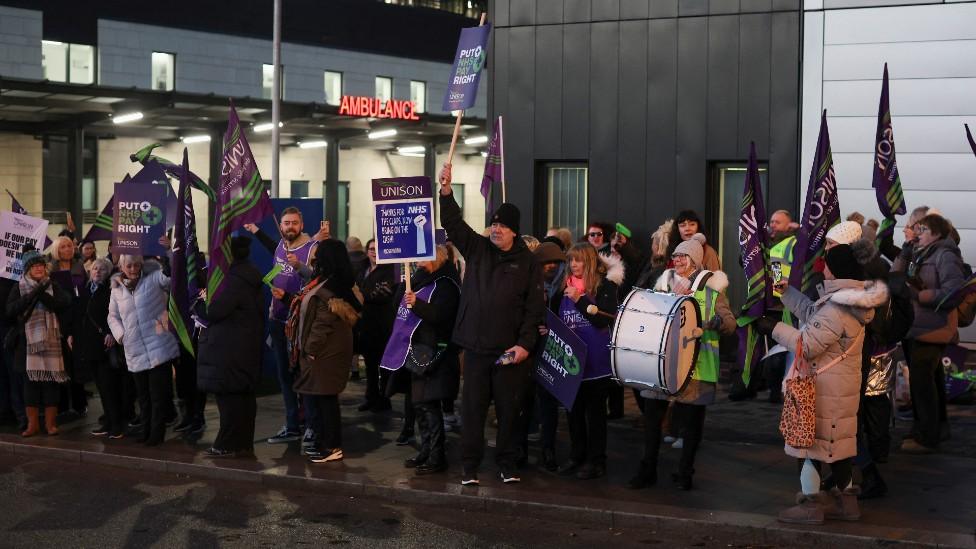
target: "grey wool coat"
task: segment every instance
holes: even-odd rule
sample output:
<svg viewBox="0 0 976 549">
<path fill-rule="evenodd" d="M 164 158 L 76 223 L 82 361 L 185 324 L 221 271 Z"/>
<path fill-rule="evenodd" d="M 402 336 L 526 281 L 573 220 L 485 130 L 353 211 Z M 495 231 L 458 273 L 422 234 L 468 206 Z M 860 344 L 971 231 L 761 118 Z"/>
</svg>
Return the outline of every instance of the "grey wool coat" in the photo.
<svg viewBox="0 0 976 549">
<path fill-rule="evenodd" d="M 802 337 L 802 354 L 813 368 L 821 368 L 846 352 L 848 356 L 816 378 L 816 432 L 813 446 L 806 448 L 785 447 L 786 454 L 798 458 L 808 458 L 830 463 L 856 455 L 857 415 L 860 397 L 862 339 L 857 339 L 874 315 L 874 309 L 888 299 L 888 288 L 882 281 L 826 280 L 818 288 L 820 299 L 812 301 L 795 288 L 789 288 L 782 298 L 783 304 L 799 319 L 800 329 L 781 322 L 777 324 L 772 335 L 776 341 L 793 351 Z"/>
</svg>

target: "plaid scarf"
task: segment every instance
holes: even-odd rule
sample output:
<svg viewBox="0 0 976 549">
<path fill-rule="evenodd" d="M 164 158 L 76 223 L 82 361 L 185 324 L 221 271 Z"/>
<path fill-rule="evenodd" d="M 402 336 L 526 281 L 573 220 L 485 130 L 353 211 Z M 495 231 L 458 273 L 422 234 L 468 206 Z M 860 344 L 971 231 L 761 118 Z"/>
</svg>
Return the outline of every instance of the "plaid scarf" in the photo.
<svg viewBox="0 0 976 549">
<path fill-rule="evenodd" d="M 285 333 L 286 337 L 291 343 L 290 355 L 292 368 L 297 367 L 300 351 L 302 304 L 306 296 L 318 288 L 321 282 L 319 277 L 316 277 L 303 287 L 299 293 L 295 294 L 289 306 L 289 314 L 285 329 Z"/>
<path fill-rule="evenodd" d="M 69 378 L 64 366 L 61 342 L 61 334 L 57 316 L 44 305 L 41 301 L 37 301 L 30 315 L 24 325 L 26 344 L 26 368 L 27 376 L 30 381 L 48 381 L 60 383 L 66 382 Z M 19 289 L 22 297 L 31 293 L 38 287 L 38 282 L 24 275 L 19 282 Z M 44 291 L 50 295 L 54 294 L 52 286 L 48 286 Z"/>
</svg>

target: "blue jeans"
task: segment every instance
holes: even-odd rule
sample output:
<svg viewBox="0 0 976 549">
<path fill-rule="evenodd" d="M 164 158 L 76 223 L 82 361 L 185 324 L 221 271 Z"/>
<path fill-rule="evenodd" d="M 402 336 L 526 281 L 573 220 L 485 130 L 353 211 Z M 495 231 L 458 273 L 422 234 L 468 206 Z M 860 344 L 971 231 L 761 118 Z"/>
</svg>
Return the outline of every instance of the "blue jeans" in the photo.
<svg viewBox="0 0 976 549">
<path fill-rule="evenodd" d="M 286 419 L 285 428 L 291 432 L 299 432 L 299 405 L 298 396 L 293 389 L 294 377 L 291 371 L 287 339 L 285 335 L 285 322 L 272 319 L 269 323 L 270 335 L 272 342 L 272 349 L 276 360 L 278 379 L 285 407 Z"/>
</svg>

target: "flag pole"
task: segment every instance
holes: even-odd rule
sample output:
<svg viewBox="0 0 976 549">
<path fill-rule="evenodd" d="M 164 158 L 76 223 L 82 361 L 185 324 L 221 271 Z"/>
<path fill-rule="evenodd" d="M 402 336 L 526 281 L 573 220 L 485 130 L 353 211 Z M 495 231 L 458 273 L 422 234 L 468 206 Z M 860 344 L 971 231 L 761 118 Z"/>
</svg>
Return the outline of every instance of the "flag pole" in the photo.
<svg viewBox="0 0 976 549">
<path fill-rule="evenodd" d="M 272 106 L 272 157 L 271 176 L 272 182 L 271 189 L 273 197 L 279 197 L 280 186 L 279 175 L 280 122 L 281 80 L 281 22 L 282 0 L 274 0 L 273 15 L 273 61 Z"/>
<path fill-rule="evenodd" d="M 457 115 L 454 129 L 446 164 L 448 165 L 452 165 L 456 145 L 460 130 L 461 122 L 464 112 L 463 110 L 459 110 Z M 486 13 L 482 11 L 479 26 L 483 26 L 486 21 Z"/>
<path fill-rule="evenodd" d="M 503 203 L 507 203 L 506 194 L 506 184 L 505 171 L 504 150 L 503 125 L 503 118 L 500 114 L 498 118 L 499 134 L 499 140 L 500 156 L 501 168 L 502 190 L 502 195 Z"/>
<path fill-rule="evenodd" d="M 407 293 L 412 292 L 411 284 L 410 267 L 411 263 L 408 261 L 404 263 L 404 273 L 405 287 Z M 412 304 L 407 304 L 407 309 L 412 309 Z"/>
</svg>

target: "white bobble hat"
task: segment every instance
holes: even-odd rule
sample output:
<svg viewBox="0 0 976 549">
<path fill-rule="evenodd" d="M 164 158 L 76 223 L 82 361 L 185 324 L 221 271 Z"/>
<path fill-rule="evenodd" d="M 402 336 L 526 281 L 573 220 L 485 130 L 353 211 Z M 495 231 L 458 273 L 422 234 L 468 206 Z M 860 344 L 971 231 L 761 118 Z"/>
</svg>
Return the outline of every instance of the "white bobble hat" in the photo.
<svg viewBox="0 0 976 549">
<path fill-rule="evenodd" d="M 826 238 L 840 244 L 851 244 L 857 240 L 861 239 L 862 233 L 861 225 L 853 221 L 844 221 L 831 228 L 827 233 Z"/>
</svg>

